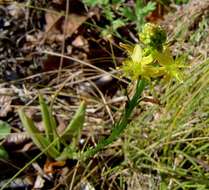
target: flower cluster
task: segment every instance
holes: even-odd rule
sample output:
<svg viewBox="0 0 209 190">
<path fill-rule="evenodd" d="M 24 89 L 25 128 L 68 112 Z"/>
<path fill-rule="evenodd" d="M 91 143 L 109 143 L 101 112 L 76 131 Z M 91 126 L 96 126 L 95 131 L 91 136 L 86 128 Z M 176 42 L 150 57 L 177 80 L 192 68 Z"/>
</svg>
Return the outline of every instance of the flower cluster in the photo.
<svg viewBox="0 0 209 190">
<path fill-rule="evenodd" d="M 143 28 L 141 33 L 139 35 L 140 41 L 147 46 L 152 49 L 156 49 L 160 51 L 163 49 L 163 46 L 166 41 L 167 35 L 166 37 L 166 32 L 159 26 L 151 23 L 147 23 Z"/>
<path fill-rule="evenodd" d="M 166 34 L 164 30 L 159 26 L 153 24 L 147 23 L 144 27 L 142 31 L 139 35 L 141 41 L 145 47 L 143 50 L 140 44 L 135 44 L 134 46 L 122 44 L 121 46 L 127 51 L 129 57 L 124 61 L 122 67 L 124 74 L 134 80 L 136 80 L 140 77 L 150 80 L 151 78 L 155 78 L 163 75 L 166 80 L 173 78 L 177 79 L 180 82 L 182 82 L 183 76 L 180 70 L 184 66 L 181 63 L 181 59 L 174 59 L 168 46 L 165 45 L 166 39 Z"/>
</svg>

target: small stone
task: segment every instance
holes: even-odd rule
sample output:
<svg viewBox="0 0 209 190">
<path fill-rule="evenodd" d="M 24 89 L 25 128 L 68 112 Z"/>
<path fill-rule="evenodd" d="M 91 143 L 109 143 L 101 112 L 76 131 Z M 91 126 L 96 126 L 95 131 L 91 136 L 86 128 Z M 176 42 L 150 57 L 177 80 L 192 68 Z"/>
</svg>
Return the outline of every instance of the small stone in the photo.
<svg viewBox="0 0 209 190">
<path fill-rule="evenodd" d="M 76 38 L 72 43 L 72 45 L 79 48 L 84 46 L 86 44 L 85 41 L 84 37 L 80 35 L 76 37 Z"/>
</svg>

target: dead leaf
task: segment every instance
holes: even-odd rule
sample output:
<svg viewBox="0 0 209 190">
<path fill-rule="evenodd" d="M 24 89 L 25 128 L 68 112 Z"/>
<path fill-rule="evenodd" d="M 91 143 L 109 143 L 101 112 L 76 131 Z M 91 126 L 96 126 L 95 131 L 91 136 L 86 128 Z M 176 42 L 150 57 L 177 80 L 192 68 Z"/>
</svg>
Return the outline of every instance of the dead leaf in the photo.
<svg viewBox="0 0 209 190">
<path fill-rule="evenodd" d="M 25 11 L 26 13 L 25 7 L 19 5 L 18 3 L 14 2 L 12 4 L 7 7 L 8 12 L 13 18 L 18 19 L 23 19 L 25 16 Z"/>
<path fill-rule="evenodd" d="M 69 16 L 68 16 L 66 21 L 64 21 L 62 26 L 62 30 L 63 34 L 65 31 L 66 37 L 70 37 L 74 32 L 76 32 L 77 29 L 86 21 L 88 17 L 86 16 L 84 16 L 76 14 L 69 14 Z"/>
<path fill-rule="evenodd" d="M 58 124 L 58 126 L 57 130 L 58 134 L 62 134 L 66 128 L 67 126 L 62 118 L 58 116 L 57 118 L 59 126 Z"/>
<path fill-rule="evenodd" d="M 48 71 L 55 70 L 59 68 L 60 59 L 61 59 L 60 57 L 52 55 L 48 55 L 46 59 L 43 62 L 43 69 L 45 72 Z M 68 59 L 64 58 L 63 63 L 63 67 L 71 65 L 73 62 L 74 64 L 74 62 Z"/>
<path fill-rule="evenodd" d="M 62 16 L 61 15 L 50 12 L 47 12 L 45 15 L 46 24 L 45 27 L 45 31 L 47 34 L 50 30 L 52 33 L 60 33 L 59 26 L 58 22 Z"/>
<path fill-rule="evenodd" d="M 50 43 L 57 42 L 61 42 L 64 40 L 64 36 L 66 38 L 71 36 L 74 32 L 75 33 L 78 28 L 85 22 L 88 17 L 72 13 L 73 14 L 69 14 L 69 15 L 65 21 L 65 17 L 61 15 L 49 12 L 47 12 L 45 16 L 46 22 L 44 38 L 44 42 L 46 40 Z"/>
<path fill-rule="evenodd" d="M 64 4 L 65 0 L 52 0 L 53 3 L 60 5 Z"/>
<path fill-rule="evenodd" d="M 45 181 L 42 176 L 38 175 L 37 175 L 34 185 L 33 189 L 42 189 L 44 186 Z"/>
<path fill-rule="evenodd" d="M 23 146 L 24 147 L 20 149 L 15 152 L 20 152 L 24 153 L 30 150 L 31 150 L 31 148 L 35 145 L 33 144 L 35 143 L 31 142 L 26 144 Z"/>
<path fill-rule="evenodd" d="M 25 132 L 18 132 L 16 133 L 12 133 L 7 136 L 4 142 L 4 145 L 7 146 L 20 145 L 24 144 L 30 140 L 30 136 Z"/>
<path fill-rule="evenodd" d="M 64 161 L 60 161 L 52 162 L 48 160 L 47 160 L 44 166 L 44 172 L 47 174 L 51 174 L 49 173 L 53 174 L 57 172 L 56 171 L 55 167 L 61 167 L 65 166 L 66 162 Z"/>
<path fill-rule="evenodd" d="M 11 89 L 7 88 L 0 88 L 0 117 L 6 117 L 9 111 L 11 111 L 12 107 L 11 109 L 12 98 L 9 94 L 13 93 L 12 92 Z"/>
<path fill-rule="evenodd" d="M 14 3 L 13 0 L 0 0 L 0 5 L 8 4 L 13 3 Z"/>
<path fill-rule="evenodd" d="M 79 35 L 79 37 L 78 35 L 72 43 L 72 45 L 79 48 L 83 47 L 86 43 L 86 42 L 83 36 Z"/>
<path fill-rule="evenodd" d="M 156 98 L 150 97 L 147 96 L 147 97 L 142 98 L 142 101 L 150 103 L 152 106 L 152 104 L 156 104 L 160 105 L 160 100 Z"/>
</svg>

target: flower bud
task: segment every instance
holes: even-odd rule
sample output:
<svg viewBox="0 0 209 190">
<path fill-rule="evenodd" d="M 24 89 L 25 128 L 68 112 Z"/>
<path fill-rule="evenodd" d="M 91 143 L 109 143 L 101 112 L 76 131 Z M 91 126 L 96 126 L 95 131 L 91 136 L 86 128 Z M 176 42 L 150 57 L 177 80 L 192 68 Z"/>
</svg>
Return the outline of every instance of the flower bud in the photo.
<svg viewBox="0 0 209 190">
<path fill-rule="evenodd" d="M 141 33 L 139 35 L 141 42 L 150 47 L 159 51 L 162 51 L 164 43 L 166 42 L 166 32 L 159 26 L 151 23 L 147 23 L 143 28 Z"/>
</svg>

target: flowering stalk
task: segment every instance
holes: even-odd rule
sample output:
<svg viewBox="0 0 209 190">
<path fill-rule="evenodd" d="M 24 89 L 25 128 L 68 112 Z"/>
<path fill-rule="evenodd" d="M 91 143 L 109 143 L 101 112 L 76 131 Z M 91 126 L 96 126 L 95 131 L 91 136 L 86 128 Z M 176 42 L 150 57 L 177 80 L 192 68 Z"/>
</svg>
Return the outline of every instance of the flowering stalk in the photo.
<svg viewBox="0 0 209 190">
<path fill-rule="evenodd" d="M 82 159 L 84 160 L 89 158 L 90 157 L 91 157 L 108 145 L 113 143 L 114 141 L 118 139 L 121 134 L 127 127 L 128 126 L 130 117 L 134 109 L 138 104 L 141 98 L 141 95 L 146 85 L 146 80 L 144 79 L 140 79 L 142 80 L 138 80 L 137 83 L 135 93 L 133 97 L 128 101 L 123 113 L 120 119 L 116 123 L 113 127 L 113 128 L 109 137 L 100 141 L 95 148 L 89 149 L 82 155 Z"/>
<path fill-rule="evenodd" d="M 167 80 L 174 78 L 181 82 L 182 82 L 182 73 L 179 71 L 182 66 L 179 60 L 174 60 L 168 46 L 165 45 L 166 39 L 166 34 L 164 30 L 159 26 L 149 23 L 145 25 L 142 31 L 139 35 L 141 41 L 145 46 L 144 50 L 139 44 L 132 46 L 124 44 L 120 45 L 127 51 L 129 57 L 123 62 L 122 70 L 123 70 L 125 76 L 132 79 L 137 81 L 137 83 L 134 95 L 128 102 L 120 119 L 116 123 L 113 128 L 109 137 L 100 141 L 95 148 L 91 148 L 84 152 L 83 159 L 86 159 L 94 155 L 101 150 L 106 146 L 114 142 L 128 126 L 131 115 L 134 109 L 138 104 L 141 98 L 141 95 L 146 85 L 146 81 L 151 81 L 152 78 L 156 78 L 162 76 Z"/>
</svg>

